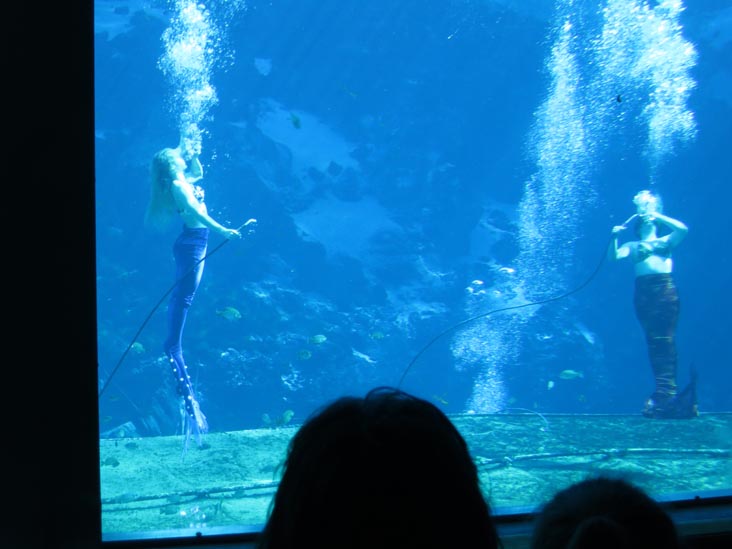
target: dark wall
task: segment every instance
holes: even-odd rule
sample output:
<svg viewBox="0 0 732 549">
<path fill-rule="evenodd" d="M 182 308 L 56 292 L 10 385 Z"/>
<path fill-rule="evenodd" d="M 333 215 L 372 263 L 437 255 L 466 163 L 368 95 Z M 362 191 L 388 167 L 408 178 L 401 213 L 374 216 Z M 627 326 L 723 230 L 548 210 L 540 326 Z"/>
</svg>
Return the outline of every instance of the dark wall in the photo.
<svg viewBox="0 0 732 549">
<path fill-rule="evenodd" d="M 5 349 L 3 399 L 6 450 L 11 462 L 5 465 L 4 497 L 9 508 L 0 544 L 6 547 L 94 547 L 99 536 L 99 514 L 96 397 L 96 356 L 94 290 L 94 223 L 92 2 L 33 4 L 16 2 L 8 6 L 6 30 L 10 30 L 5 58 L 9 60 L 4 85 L 11 93 L 6 105 L 5 169 L 7 219 L 9 248 L 4 259 L 6 270 L 5 304 Z"/>
</svg>

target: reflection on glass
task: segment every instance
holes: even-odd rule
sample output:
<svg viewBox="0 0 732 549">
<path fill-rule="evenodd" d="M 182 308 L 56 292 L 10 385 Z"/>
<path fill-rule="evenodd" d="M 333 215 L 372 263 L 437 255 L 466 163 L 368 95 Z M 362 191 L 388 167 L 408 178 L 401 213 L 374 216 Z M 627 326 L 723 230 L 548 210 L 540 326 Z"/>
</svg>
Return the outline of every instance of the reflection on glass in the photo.
<svg viewBox="0 0 732 549">
<path fill-rule="evenodd" d="M 559 488 L 595 472 L 622 475 L 663 499 L 732 487 L 730 373 L 722 313 L 730 301 L 724 269 L 706 258 L 719 256 L 719 238 L 729 227 L 722 144 L 731 111 L 729 83 L 723 79 L 724 10 L 685 5 L 679 0 L 633 0 L 526 2 L 508 0 L 408 3 L 290 0 L 267 2 L 95 0 L 97 227 L 100 459 L 104 539 L 257 531 L 264 522 L 288 441 L 302 421 L 325 401 L 393 384 L 440 405 L 468 440 L 494 510 L 535 509 Z M 634 275 L 606 258 L 630 259 Z"/>
</svg>

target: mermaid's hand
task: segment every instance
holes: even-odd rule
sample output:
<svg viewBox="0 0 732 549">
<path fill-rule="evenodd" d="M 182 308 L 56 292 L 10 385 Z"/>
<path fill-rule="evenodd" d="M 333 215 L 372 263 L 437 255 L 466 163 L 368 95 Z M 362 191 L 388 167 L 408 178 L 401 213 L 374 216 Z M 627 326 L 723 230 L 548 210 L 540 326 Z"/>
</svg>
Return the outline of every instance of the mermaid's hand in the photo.
<svg viewBox="0 0 732 549">
<path fill-rule="evenodd" d="M 255 218 L 251 218 L 245 222 L 240 228 L 241 230 L 245 227 L 250 227 L 247 232 L 248 235 L 252 235 L 256 231 L 254 231 L 257 221 Z"/>
<path fill-rule="evenodd" d="M 219 231 L 221 235 L 222 236 L 228 239 L 236 238 L 240 238 L 242 237 L 241 233 L 236 229 L 224 228 Z"/>
</svg>

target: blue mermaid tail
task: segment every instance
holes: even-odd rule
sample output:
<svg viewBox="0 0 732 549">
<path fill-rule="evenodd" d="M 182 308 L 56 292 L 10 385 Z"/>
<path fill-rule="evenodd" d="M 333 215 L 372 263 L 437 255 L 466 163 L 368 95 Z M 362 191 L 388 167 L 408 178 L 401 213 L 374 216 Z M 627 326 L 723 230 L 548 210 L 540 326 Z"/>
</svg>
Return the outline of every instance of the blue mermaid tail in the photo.
<svg viewBox="0 0 732 549">
<path fill-rule="evenodd" d="M 182 398 L 182 404 L 181 408 L 182 418 L 183 433 L 185 437 L 185 449 L 188 448 L 189 441 L 192 435 L 194 436 L 198 445 L 202 445 L 201 435 L 207 433 L 209 428 L 206 417 L 201 408 L 193 388 L 192 382 L 187 370 L 187 366 L 180 361 L 176 360 L 174 355 L 169 355 L 169 360 L 177 385 L 177 392 Z"/>
<path fill-rule="evenodd" d="M 184 436 L 183 455 L 185 456 L 189 448 L 191 438 L 194 438 L 199 447 L 203 446 L 202 435 L 208 431 L 208 426 L 206 418 L 201 410 L 198 402 L 193 400 L 191 405 L 194 411 L 193 416 L 189 413 L 184 399 L 181 399 L 181 406 L 182 432 Z"/>
</svg>

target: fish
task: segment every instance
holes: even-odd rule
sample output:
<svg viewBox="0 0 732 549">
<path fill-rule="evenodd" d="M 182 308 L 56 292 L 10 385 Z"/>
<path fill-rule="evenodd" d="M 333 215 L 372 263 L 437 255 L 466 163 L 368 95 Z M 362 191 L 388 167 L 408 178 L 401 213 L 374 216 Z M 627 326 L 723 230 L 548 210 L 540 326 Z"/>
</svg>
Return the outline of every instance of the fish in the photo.
<svg viewBox="0 0 732 549">
<path fill-rule="evenodd" d="M 285 410 L 281 416 L 280 421 L 280 425 L 285 425 L 289 423 L 295 415 L 293 410 L 289 409 Z"/>
<path fill-rule="evenodd" d="M 596 335 L 587 328 L 584 324 L 580 322 L 575 322 L 575 326 L 578 331 L 589 344 L 594 345 L 596 342 Z"/>
<path fill-rule="evenodd" d="M 254 64 L 256 69 L 260 74 L 264 76 L 268 76 L 272 69 L 272 63 L 271 59 L 265 58 L 254 58 Z"/>
<path fill-rule="evenodd" d="M 302 349 L 297 352 L 298 359 L 303 360 L 309 360 L 312 356 L 312 352 L 306 349 Z"/>
<path fill-rule="evenodd" d="M 363 360 L 371 364 L 375 364 L 377 361 L 373 359 L 367 355 L 356 350 L 352 348 L 352 355 Z"/>
<path fill-rule="evenodd" d="M 290 120 L 292 124 L 295 129 L 300 129 L 301 127 L 301 121 L 299 117 L 293 113 L 290 113 Z"/>
<path fill-rule="evenodd" d="M 319 345 L 327 341 L 327 337 L 325 335 L 321 334 L 316 334 L 309 339 L 310 342 L 314 344 Z"/>
<path fill-rule="evenodd" d="M 108 457 L 102 461 L 101 464 L 103 466 L 116 467 L 120 465 L 120 464 L 119 460 L 114 457 Z"/>
<path fill-rule="evenodd" d="M 559 376 L 561 379 L 568 380 L 584 378 L 584 374 L 582 372 L 569 369 L 567 369 L 560 372 Z"/>
<path fill-rule="evenodd" d="M 547 382 L 547 390 L 550 390 L 554 388 L 555 384 L 555 382 L 551 380 Z"/>
<path fill-rule="evenodd" d="M 242 318 L 240 311 L 233 307 L 229 306 L 219 310 L 216 310 L 216 314 L 229 321 L 233 321 L 238 320 Z"/>
<path fill-rule="evenodd" d="M 142 344 L 138 342 L 134 342 L 130 347 L 130 351 L 134 354 L 139 355 L 145 353 L 145 348 Z"/>
</svg>

